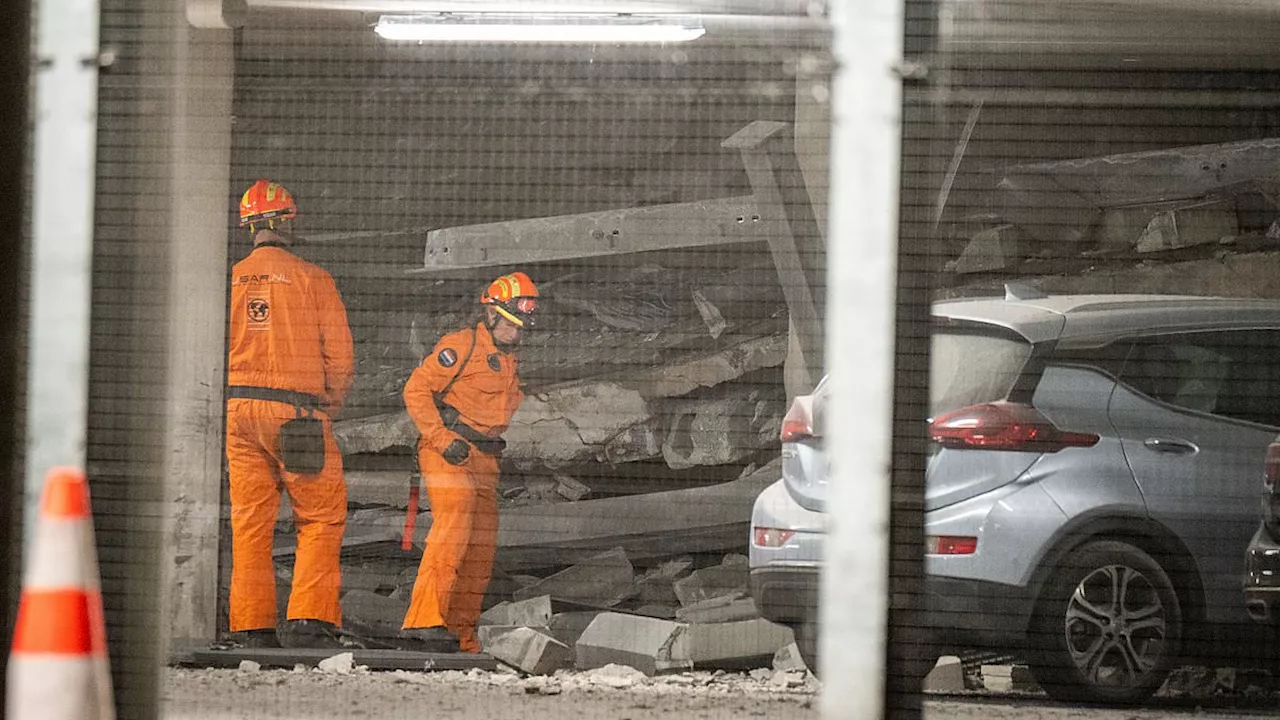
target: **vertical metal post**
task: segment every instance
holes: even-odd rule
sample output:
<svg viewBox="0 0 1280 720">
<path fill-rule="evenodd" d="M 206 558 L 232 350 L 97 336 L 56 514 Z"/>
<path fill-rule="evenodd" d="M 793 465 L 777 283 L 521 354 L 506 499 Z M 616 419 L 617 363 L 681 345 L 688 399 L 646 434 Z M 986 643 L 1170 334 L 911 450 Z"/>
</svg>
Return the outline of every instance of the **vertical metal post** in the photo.
<svg viewBox="0 0 1280 720">
<path fill-rule="evenodd" d="M 865 0 L 833 3 L 833 53 L 837 62 L 833 86 L 828 287 L 840 294 L 827 313 L 827 360 L 834 400 L 826 431 L 831 463 L 831 523 L 820 602 L 822 674 L 839 681 L 824 683 L 821 707 L 824 717 L 869 720 L 885 716 L 891 449 L 893 436 L 893 386 L 902 87 L 897 73 L 903 52 L 903 0 Z"/>
<path fill-rule="evenodd" d="M 89 329 L 96 147 L 99 6 L 97 0 L 41 0 L 36 42 L 33 232 L 26 438 L 26 480 L 25 515 L 28 539 L 45 473 L 55 465 L 85 465 L 88 382 Z"/>
</svg>

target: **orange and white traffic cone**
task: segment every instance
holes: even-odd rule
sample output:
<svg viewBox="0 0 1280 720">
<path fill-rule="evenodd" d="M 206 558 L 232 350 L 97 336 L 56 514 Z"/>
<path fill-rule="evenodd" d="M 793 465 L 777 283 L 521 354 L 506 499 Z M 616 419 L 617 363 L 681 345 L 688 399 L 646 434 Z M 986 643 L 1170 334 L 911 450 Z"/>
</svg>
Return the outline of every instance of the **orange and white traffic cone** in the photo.
<svg viewBox="0 0 1280 720">
<path fill-rule="evenodd" d="M 8 664 L 6 702 L 7 717 L 16 720 L 113 720 L 115 716 L 106 645 L 105 627 L 87 481 L 82 470 L 57 467 L 48 473 L 23 581 L 23 587 Z"/>
</svg>

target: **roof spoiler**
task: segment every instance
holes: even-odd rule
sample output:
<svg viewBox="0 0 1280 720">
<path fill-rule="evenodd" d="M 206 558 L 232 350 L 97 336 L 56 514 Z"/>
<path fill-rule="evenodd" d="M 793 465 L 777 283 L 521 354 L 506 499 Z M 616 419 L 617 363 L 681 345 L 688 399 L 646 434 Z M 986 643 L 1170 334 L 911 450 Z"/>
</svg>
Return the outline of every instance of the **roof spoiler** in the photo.
<svg viewBox="0 0 1280 720">
<path fill-rule="evenodd" d="M 1032 300 L 1049 298 L 1049 296 L 1043 292 L 1031 286 L 1020 283 L 1007 283 L 1004 285 L 1005 291 L 1005 300 L 1009 301 L 1018 300 Z"/>
</svg>

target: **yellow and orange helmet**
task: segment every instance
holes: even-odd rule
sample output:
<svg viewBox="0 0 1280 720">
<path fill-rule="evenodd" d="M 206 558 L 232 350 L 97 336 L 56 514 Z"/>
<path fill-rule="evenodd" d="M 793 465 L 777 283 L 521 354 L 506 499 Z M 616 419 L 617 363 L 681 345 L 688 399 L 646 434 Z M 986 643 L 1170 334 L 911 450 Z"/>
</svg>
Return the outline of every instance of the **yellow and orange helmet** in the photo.
<svg viewBox="0 0 1280 720">
<path fill-rule="evenodd" d="M 539 291 L 527 274 L 518 271 L 496 278 L 482 294 L 480 300 L 481 304 L 493 308 L 500 315 L 522 329 L 534 325 L 534 315 L 538 306 Z"/>
<path fill-rule="evenodd" d="M 274 221 L 296 217 L 297 207 L 289 191 L 281 185 L 266 179 L 259 179 L 245 191 L 240 202 L 240 227 L 251 226 L 266 222 L 268 227 L 274 227 Z"/>
</svg>

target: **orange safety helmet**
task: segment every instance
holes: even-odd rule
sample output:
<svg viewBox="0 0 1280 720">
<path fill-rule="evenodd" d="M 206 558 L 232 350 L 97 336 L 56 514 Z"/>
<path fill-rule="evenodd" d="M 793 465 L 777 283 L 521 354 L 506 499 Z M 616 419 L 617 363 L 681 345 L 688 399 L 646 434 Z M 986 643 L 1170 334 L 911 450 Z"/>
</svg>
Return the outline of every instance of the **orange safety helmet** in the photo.
<svg viewBox="0 0 1280 720">
<path fill-rule="evenodd" d="M 245 191 L 240 202 L 240 227 L 253 226 L 264 221 L 272 229 L 276 220 L 292 218 L 297 215 L 297 207 L 289 191 L 281 185 L 266 179 L 259 179 Z"/>
<path fill-rule="evenodd" d="M 539 292 L 527 274 L 518 271 L 496 278 L 482 294 L 480 300 L 481 304 L 493 308 L 500 315 L 521 328 L 531 327 L 534 323 L 533 315 L 537 311 Z"/>
</svg>

